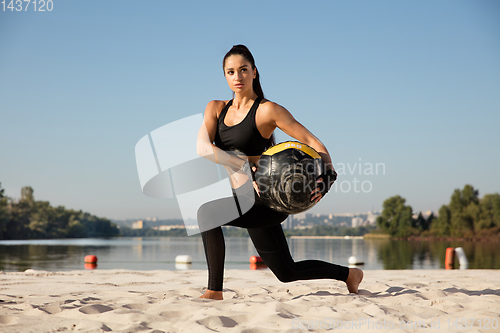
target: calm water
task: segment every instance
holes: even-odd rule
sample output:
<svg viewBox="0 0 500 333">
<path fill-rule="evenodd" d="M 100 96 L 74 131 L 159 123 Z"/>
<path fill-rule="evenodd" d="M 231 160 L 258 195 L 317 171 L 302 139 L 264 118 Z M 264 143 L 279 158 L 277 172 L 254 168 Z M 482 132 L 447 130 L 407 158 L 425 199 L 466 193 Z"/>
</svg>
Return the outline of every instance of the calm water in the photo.
<svg viewBox="0 0 500 333">
<path fill-rule="evenodd" d="M 98 269 L 165 270 L 176 270 L 175 257 L 182 254 L 188 254 L 194 259 L 190 269 L 206 269 L 205 257 L 201 238 L 197 237 L 134 238 L 88 239 L 14 241 L 0 241 L 0 271 L 23 271 L 30 268 L 35 269 L 54 271 L 84 269 L 84 256 L 92 253 L 98 257 Z M 444 269 L 445 251 L 447 247 L 463 247 L 469 262 L 469 269 L 500 269 L 500 255 L 497 243 L 404 241 L 349 239 L 288 239 L 291 254 L 295 260 L 316 259 L 323 260 L 343 265 L 348 265 L 348 258 L 353 255 L 364 260 L 363 269 Z M 226 269 L 249 269 L 249 257 L 257 254 L 249 238 L 227 238 L 226 239 Z"/>
</svg>

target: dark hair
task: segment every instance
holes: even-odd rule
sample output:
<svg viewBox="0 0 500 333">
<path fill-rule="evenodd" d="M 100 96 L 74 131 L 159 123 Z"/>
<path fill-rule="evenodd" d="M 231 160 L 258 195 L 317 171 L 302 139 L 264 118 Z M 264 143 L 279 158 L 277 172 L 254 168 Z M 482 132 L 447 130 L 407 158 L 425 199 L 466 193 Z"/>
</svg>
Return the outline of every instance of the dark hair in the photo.
<svg viewBox="0 0 500 333">
<path fill-rule="evenodd" d="M 249 49 L 244 45 L 240 44 L 238 45 L 234 45 L 226 54 L 223 59 L 223 72 L 224 70 L 225 62 L 228 57 L 234 55 L 240 55 L 251 64 L 252 68 L 256 68 L 256 76 L 253 80 L 253 84 L 252 84 L 254 92 L 260 97 L 265 98 L 260 82 L 259 72 L 255 64 L 255 61 Z M 276 144 L 275 139 L 274 132 L 269 139 L 268 143 L 265 147 L 268 148 Z"/>
</svg>

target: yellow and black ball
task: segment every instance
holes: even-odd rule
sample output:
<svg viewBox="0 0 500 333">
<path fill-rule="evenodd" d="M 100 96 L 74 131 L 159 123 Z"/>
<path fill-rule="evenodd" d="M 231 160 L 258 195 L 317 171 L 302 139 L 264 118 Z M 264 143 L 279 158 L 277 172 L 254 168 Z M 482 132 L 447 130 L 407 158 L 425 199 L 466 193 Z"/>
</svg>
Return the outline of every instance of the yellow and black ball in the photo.
<svg viewBox="0 0 500 333">
<path fill-rule="evenodd" d="M 265 151 L 262 155 L 258 163 L 255 175 L 255 179 L 259 187 L 260 195 L 261 200 L 269 207 L 279 212 L 290 214 L 297 214 L 305 211 L 313 207 L 316 203 L 311 201 L 311 193 L 317 186 L 317 178 L 322 174 L 323 168 L 321 157 L 313 148 L 302 143 L 298 142 L 287 141 L 274 146 Z"/>
</svg>

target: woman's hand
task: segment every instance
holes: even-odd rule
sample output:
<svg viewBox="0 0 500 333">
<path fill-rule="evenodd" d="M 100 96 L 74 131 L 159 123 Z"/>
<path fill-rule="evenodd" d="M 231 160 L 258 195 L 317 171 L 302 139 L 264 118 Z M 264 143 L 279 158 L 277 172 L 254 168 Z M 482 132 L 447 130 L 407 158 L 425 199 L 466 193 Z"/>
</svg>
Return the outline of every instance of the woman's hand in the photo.
<svg viewBox="0 0 500 333">
<path fill-rule="evenodd" d="M 316 187 L 311 193 L 311 201 L 315 201 L 317 203 L 322 199 L 323 195 L 322 195 L 320 187 Z M 321 177 L 317 179 L 317 184 L 322 183 L 323 183 L 323 179 Z"/>
<path fill-rule="evenodd" d="M 317 180 L 317 185 L 319 185 L 311 192 L 312 198 L 311 196 L 311 201 L 319 202 L 322 198 L 329 190 L 330 188 L 336 180 L 337 178 L 337 174 L 335 170 L 334 169 L 330 169 L 323 173 Z"/>
<path fill-rule="evenodd" d="M 259 197 L 260 195 L 260 191 L 257 183 L 255 177 L 255 172 L 257 171 L 257 167 L 254 163 L 247 160 L 248 161 L 244 161 L 243 165 L 237 170 L 232 169 L 234 172 L 239 174 L 243 176 L 245 176 L 243 183 L 245 183 L 249 180 L 251 180 L 254 188 Z"/>
<path fill-rule="evenodd" d="M 251 169 L 253 173 L 252 174 L 253 186 L 258 196 L 260 197 L 260 191 L 257 183 L 255 179 L 254 175 L 257 170 L 257 167 L 252 162 Z"/>
</svg>

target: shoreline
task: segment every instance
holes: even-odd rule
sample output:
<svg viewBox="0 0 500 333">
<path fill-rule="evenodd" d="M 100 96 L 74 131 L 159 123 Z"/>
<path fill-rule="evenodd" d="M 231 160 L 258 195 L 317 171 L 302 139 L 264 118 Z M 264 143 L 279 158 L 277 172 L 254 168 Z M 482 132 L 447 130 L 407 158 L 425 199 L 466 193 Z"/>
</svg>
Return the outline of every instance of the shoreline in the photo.
<svg viewBox="0 0 500 333">
<path fill-rule="evenodd" d="M 288 236 L 285 238 L 332 239 L 386 239 L 404 241 L 455 241 L 478 242 L 500 242 L 500 236 L 495 235 L 488 237 L 462 237 L 440 236 L 420 236 L 398 237 L 393 237 L 387 234 L 376 234 L 368 233 L 361 236 L 331 236 L 327 235 L 321 236 L 297 235 Z M 197 235 L 189 236 L 180 236 L 176 235 L 168 236 L 120 236 L 106 237 L 94 237 L 72 238 L 46 238 L 24 239 L 4 239 L 0 240 L 0 243 L 13 243 L 34 242 L 57 241 L 71 241 L 89 239 L 126 239 L 149 238 L 183 238 L 196 236 Z M 238 238 L 250 238 L 247 236 L 237 236 L 225 235 L 226 239 L 233 237 Z"/>
<path fill-rule="evenodd" d="M 362 239 L 365 237 L 361 236 L 290 236 L 286 238 L 295 239 L 300 239 L 298 238 L 305 239 Z"/>
<path fill-rule="evenodd" d="M 477 237 L 479 238 L 473 237 L 472 238 L 466 237 L 431 237 L 419 236 L 419 237 L 397 238 L 391 238 L 395 240 L 418 241 L 447 241 L 470 242 L 495 242 L 495 243 L 500 241 L 500 238 L 496 237 Z"/>
<path fill-rule="evenodd" d="M 388 235 L 381 234 L 379 235 L 376 234 L 374 235 L 367 234 L 362 236 L 292 236 L 286 237 L 292 239 L 383 239 L 403 241 L 429 241 L 468 242 L 500 242 L 500 238 L 496 237 L 477 238 L 457 237 L 450 237 L 418 236 L 402 238 L 398 237 L 392 237 Z"/>
</svg>

